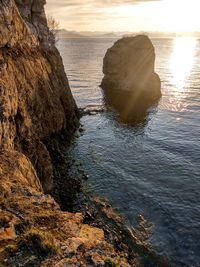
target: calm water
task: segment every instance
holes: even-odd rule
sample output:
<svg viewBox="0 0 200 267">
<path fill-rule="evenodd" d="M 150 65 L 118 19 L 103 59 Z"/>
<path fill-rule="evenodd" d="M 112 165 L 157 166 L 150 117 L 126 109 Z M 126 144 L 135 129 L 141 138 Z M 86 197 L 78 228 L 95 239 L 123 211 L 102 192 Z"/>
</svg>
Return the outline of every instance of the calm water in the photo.
<svg viewBox="0 0 200 267">
<path fill-rule="evenodd" d="M 86 116 L 81 119 L 86 129 L 85 134 L 78 139 L 72 152 L 82 163 L 90 175 L 89 184 L 89 189 L 109 199 L 112 204 L 119 209 L 126 219 L 128 224 L 135 225 L 138 212 L 144 214 L 148 220 L 154 224 L 154 232 L 150 241 L 157 251 L 170 259 L 173 266 L 200 266 L 200 134 L 200 40 L 181 38 L 177 39 L 153 39 L 156 50 L 156 71 L 161 76 L 163 96 L 158 106 L 151 110 L 146 123 L 134 127 L 121 124 L 112 113 L 99 114 L 92 116 Z M 105 53 L 115 40 L 111 39 L 63 39 L 57 44 L 62 56 L 73 93 L 79 107 L 102 104 L 102 94 L 99 87 L 102 77 L 102 61 Z"/>
</svg>

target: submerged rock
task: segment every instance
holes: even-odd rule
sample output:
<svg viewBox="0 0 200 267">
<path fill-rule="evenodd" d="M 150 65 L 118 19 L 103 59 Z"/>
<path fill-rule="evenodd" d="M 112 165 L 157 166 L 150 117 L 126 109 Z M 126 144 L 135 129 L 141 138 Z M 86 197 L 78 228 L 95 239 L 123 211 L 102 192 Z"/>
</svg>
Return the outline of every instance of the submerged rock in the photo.
<svg viewBox="0 0 200 267">
<path fill-rule="evenodd" d="M 104 90 L 105 98 L 108 104 L 112 106 L 119 111 L 122 118 L 126 120 L 139 116 L 145 113 L 147 109 L 161 97 L 161 84 L 159 76 L 154 72 L 155 58 L 155 51 L 152 43 L 148 37 L 144 35 L 139 35 L 135 37 L 128 37 L 118 40 L 107 52 L 104 58 L 103 69 L 104 77 L 101 84 L 102 89 Z"/>
</svg>

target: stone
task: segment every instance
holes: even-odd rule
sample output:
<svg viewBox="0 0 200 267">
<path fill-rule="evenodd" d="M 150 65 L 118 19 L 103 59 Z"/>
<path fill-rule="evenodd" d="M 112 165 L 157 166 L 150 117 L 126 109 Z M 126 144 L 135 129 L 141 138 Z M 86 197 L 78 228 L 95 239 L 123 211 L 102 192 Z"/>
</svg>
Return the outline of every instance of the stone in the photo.
<svg viewBox="0 0 200 267">
<path fill-rule="evenodd" d="M 13 225 L 10 226 L 10 227 L 2 229 L 0 229 L 0 238 L 1 242 L 2 240 L 6 240 L 15 239 L 16 237 L 16 235 L 15 230 Z"/>
<path fill-rule="evenodd" d="M 119 40 L 108 50 L 104 58 L 103 65 L 103 69 L 104 77 L 101 84 L 107 104 L 112 106 L 120 112 L 121 117 L 125 120 L 136 116 L 141 113 L 141 114 L 145 111 L 161 97 L 161 84 L 159 76 L 154 72 L 155 58 L 155 50 L 152 43 L 148 37 L 144 35 L 139 35 L 135 37 L 126 37 Z"/>
<path fill-rule="evenodd" d="M 44 8 L 45 1 L 31 0 L 33 1 L 13 0 L 2 0 L 0 6 L 0 148 L 8 150 L 16 150 L 26 156 L 30 161 L 35 169 L 39 179 L 45 192 L 49 192 L 53 184 L 53 167 L 50 153 L 47 147 L 49 140 L 63 136 L 68 141 L 78 126 L 79 122 L 79 113 L 75 102 L 72 95 L 64 69 L 63 63 L 60 55 L 54 44 L 49 41 L 50 32 L 47 25 Z"/>
<path fill-rule="evenodd" d="M 53 183 L 53 168 L 55 164 L 52 153 L 59 154 L 58 144 L 66 144 L 70 139 L 79 125 L 79 113 L 75 102 L 72 96 L 59 52 L 49 38 L 49 34 L 44 9 L 45 0 L 0 0 L 0 7 L 0 266 L 41 266 L 45 267 L 58 266 L 94 266 L 106 266 L 106 260 L 112 257 L 117 260 L 118 265 L 124 267 L 136 266 L 129 264 L 130 258 L 113 246 L 112 237 L 109 241 L 108 236 L 104 236 L 104 230 L 94 226 L 84 224 L 84 215 L 77 213 L 64 212 L 47 192 L 51 191 Z M 68 194 L 73 190 L 68 177 L 64 176 L 69 189 Z"/>
</svg>

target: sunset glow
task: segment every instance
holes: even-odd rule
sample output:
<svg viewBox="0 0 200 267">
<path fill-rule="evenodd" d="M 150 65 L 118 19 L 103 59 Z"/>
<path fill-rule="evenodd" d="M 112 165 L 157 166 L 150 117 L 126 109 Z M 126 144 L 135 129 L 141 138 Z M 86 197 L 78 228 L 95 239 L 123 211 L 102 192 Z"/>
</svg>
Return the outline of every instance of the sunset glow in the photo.
<svg viewBox="0 0 200 267">
<path fill-rule="evenodd" d="M 106 31 L 108 32 L 113 31 L 117 32 L 120 31 L 153 31 L 176 32 L 189 32 L 200 31 L 200 22 L 199 18 L 200 2 L 199 0 L 160 0 L 139 1 L 119 0 L 110 1 L 84 0 L 86 1 L 79 0 L 69 1 L 61 0 L 57 1 L 53 0 L 47 0 L 46 10 L 48 14 L 53 15 L 60 23 L 61 27 L 69 30 L 84 31 Z"/>
<path fill-rule="evenodd" d="M 172 74 L 172 84 L 178 89 L 176 90 L 181 90 L 184 88 L 186 80 L 190 74 L 191 70 L 193 66 L 195 54 L 196 42 L 197 42 L 195 38 L 177 38 L 175 39 L 174 40 L 174 47 L 170 60 L 170 67 Z"/>
</svg>

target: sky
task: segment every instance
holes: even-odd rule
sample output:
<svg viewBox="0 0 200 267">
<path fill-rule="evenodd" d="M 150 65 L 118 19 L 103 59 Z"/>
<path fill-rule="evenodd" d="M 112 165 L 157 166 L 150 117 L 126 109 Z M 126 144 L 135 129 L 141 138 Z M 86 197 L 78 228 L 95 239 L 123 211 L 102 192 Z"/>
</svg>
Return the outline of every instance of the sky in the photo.
<svg viewBox="0 0 200 267">
<path fill-rule="evenodd" d="M 46 13 L 54 17 L 60 24 L 60 28 L 62 28 L 73 31 L 93 31 L 114 32 L 129 31 L 127 32 L 148 31 L 177 32 L 187 32 L 200 31 L 200 0 L 47 0 L 46 9 Z"/>
</svg>

